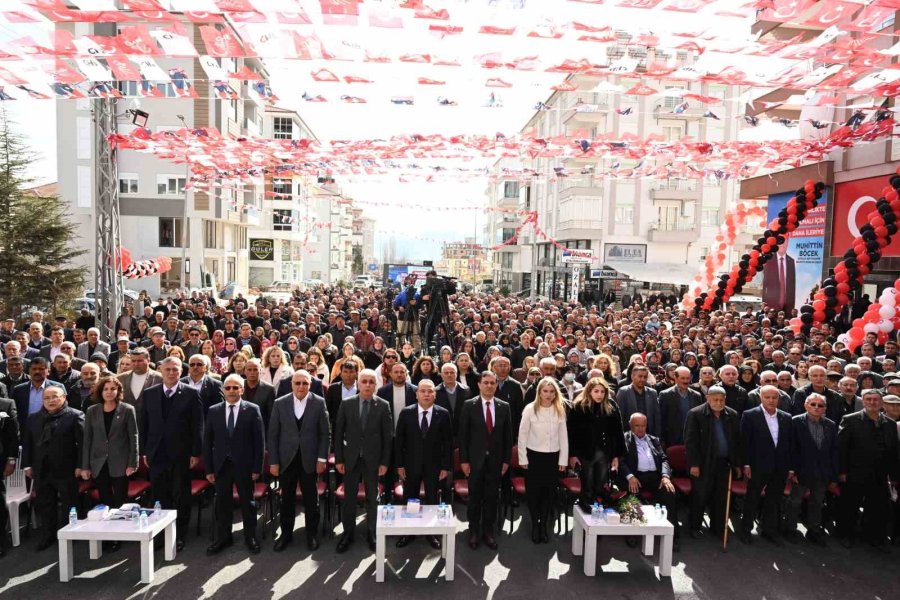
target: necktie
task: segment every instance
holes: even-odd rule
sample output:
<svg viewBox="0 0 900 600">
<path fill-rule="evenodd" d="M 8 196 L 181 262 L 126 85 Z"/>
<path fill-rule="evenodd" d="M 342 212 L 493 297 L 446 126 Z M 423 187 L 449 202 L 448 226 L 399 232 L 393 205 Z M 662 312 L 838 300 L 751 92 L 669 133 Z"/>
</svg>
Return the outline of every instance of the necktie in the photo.
<svg viewBox="0 0 900 600">
<path fill-rule="evenodd" d="M 486 417 L 485 415 L 486 428 L 488 435 L 492 434 L 493 430 L 493 419 L 491 409 L 491 403 L 489 400 L 486 404 Z"/>
<path fill-rule="evenodd" d="M 166 397 L 170 399 L 174 393 L 174 389 L 170 389 L 166 390 Z"/>
<path fill-rule="evenodd" d="M 427 419 L 428 411 L 424 411 L 422 414 L 421 427 L 421 431 L 423 438 L 426 436 L 428 429 L 428 423 Z"/>
<path fill-rule="evenodd" d="M 233 435 L 234 430 L 235 426 L 235 411 L 236 405 L 229 405 L 229 413 L 227 425 L 229 436 Z"/>
<path fill-rule="evenodd" d="M 784 306 L 786 298 L 786 284 L 785 265 L 785 261 L 784 257 L 779 257 L 779 301 L 780 307 Z"/>
<path fill-rule="evenodd" d="M 360 417 L 362 428 L 365 429 L 367 422 L 369 411 L 369 401 L 365 400 L 361 400 L 362 406 Z"/>
</svg>

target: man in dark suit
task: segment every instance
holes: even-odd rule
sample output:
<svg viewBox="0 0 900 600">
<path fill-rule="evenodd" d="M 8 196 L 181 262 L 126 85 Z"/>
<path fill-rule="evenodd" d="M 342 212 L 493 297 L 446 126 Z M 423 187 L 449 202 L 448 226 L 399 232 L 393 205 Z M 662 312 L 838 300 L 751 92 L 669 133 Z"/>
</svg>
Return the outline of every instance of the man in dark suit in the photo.
<svg viewBox="0 0 900 600">
<path fill-rule="evenodd" d="M 782 310 L 789 314 L 795 307 L 796 301 L 796 270 L 794 257 L 787 255 L 788 240 L 779 246 L 776 256 L 766 262 L 763 268 L 763 302 L 767 307 L 778 311 Z"/>
<path fill-rule="evenodd" d="M 762 538 L 777 546 L 784 546 L 783 542 L 778 536 L 779 510 L 784 488 L 792 465 L 791 454 L 791 417 L 789 413 L 778 409 L 779 391 L 775 385 L 765 385 L 760 392 L 760 406 L 745 411 L 741 419 L 741 433 L 745 460 L 742 472 L 748 481 L 742 514 L 742 524 L 739 537 L 743 543 L 749 544 L 759 505 L 762 501 L 762 515 L 760 526 Z"/>
<path fill-rule="evenodd" d="M 496 397 L 508 404 L 511 412 L 511 424 L 514 443 L 518 436 L 519 427 L 524 406 L 524 391 L 520 383 L 511 377 L 511 363 L 508 357 L 500 356 L 493 360 L 491 368 L 497 377 Z"/>
<path fill-rule="evenodd" d="M 29 415 L 39 412 L 43 405 L 43 397 L 44 389 L 49 386 L 56 386 L 64 388 L 62 384 L 48 379 L 49 371 L 49 366 L 45 358 L 37 357 L 29 365 L 29 381 L 18 385 L 12 390 L 11 395 L 16 404 L 19 422 L 20 430 L 24 431 L 26 422 Z"/>
<path fill-rule="evenodd" d="M 661 392 L 658 397 L 662 432 L 661 440 L 665 447 L 684 444 L 684 428 L 688 411 L 704 403 L 701 394 L 690 387 L 692 376 L 689 368 L 682 366 L 675 369 L 675 385 Z"/>
<path fill-rule="evenodd" d="M 292 393 L 292 378 L 285 378 L 280 381 L 276 390 L 275 391 L 275 398 L 279 398 Z M 311 382 L 309 392 L 321 397 L 324 399 L 326 395 L 325 388 L 322 381 L 317 377 L 313 377 Z M 294 366 L 295 371 L 297 370 L 306 369 L 305 362 L 302 367 L 298 368 Z"/>
<path fill-rule="evenodd" d="M 281 495 L 280 504 L 281 534 L 275 543 L 274 550 L 281 553 L 291 541 L 294 529 L 298 480 L 304 504 L 307 545 L 311 551 L 318 549 L 319 502 L 316 479 L 326 471 L 329 445 L 329 419 L 323 397 L 310 393 L 311 382 L 316 379 L 306 370 L 295 371 L 290 380 L 295 389 L 291 394 L 280 397 L 275 401 L 268 430 L 267 446 L 269 450 L 270 472 L 272 476 L 280 478 Z"/>
<path fill-rule="evenodd" d="M 375 395 L 376 378 L 374 370 L 364 369 L 359 374 L 357 384 L 360 393 L 340 403 L 335 427 L 334 446 L 336 457 L 336 469 L 344 478 L 345 496 L 341 507 L 344 532 L 337 545 L 337 553 L 346 552 L 353 540 L 356 522 L 356 507 L 358 486 L 361 478 L 365 488 L 366 519 L 368 530 L 367 542 L 371 550 L 375 551 L 375 532 L 378 495 L 378 479 L 386 474 L 390 460 L 393 442 L 393 433 L 389 404 Z"/>
<path fill-rule="evenodd" d="M 405 407 L 410 406 L 416 403 L 416 387 L 408 382 L 408 371 L 404 364 L 397 362 L 391 367 L 390 374 L 390 380 L 384 385 L 377 390 L 376 395 L 381 398 L 387 401 L 390 409 L 392 421 L 392 426 L 396 428 L 399 419 L 400 413 Z"/>
<path fill-rule="evenodd" d="M 205 415 L 209 408 L 225 400 L 222 381 L 210 377 L 208 373 L 211 366 L 210 357 L 200 354 L 196 354 L 188 358 L 188 375 L 182 378 L 181 382 L 198 392 Z"/>
<path fill-rule="evenodd" d="M 15 402 L 5 397 L 0 397 L 0 459 L 3 463 L 3 477 L 0 481 L 0 531 L 6 532 L 8 515 L 6 504 L 6 492 L 5 481 L 15 470 L 19 452 L 19 424 Z M 5 556 L 5 534 L 0 540 L 0 557 Z"/>
<path fill-rule="evenodd" d="M 685 442 L 687 461 L 692 482 L 692 491 L 690 497 L 690 526 L 692 539 L 702 537 L 700 528 L 704 512 L 711 501 L 710 516 L 711 530 L 718 538 L 723 534 L 725 525 L 725 509 L 729 469 L 733 468 L 737 476 L 742 463 L 741 437 L 738 413 L 725 405 L 725 389 L 717 385 L 707 389 L 706 403 L 689 411 L 685 427 Z"/>
<path fill-rule="evenodd" d="M 666 506 L 668 519 L 675 528 L 675 542 L 677 546 L 679 536 L 679 529 L 675 489 L 670 479 L 672 471 L 659 439 L 647 433 L 647 420 L 645 415 L 634 413 L 629 420 L 631 430 L 625 433 L 625 457 L 619 464 L 619 473 L 624 478 L 630 493 L 638 496 L 646 492 L 650 494 L 649 503 Z"/>
<path fill-rule="evenodd" d="M 896 423 L 882 413 L 883 399 L 881 392 L 873 389 L 867 389 L 862 391 L 863 410 L 844 416 L 839 427 L 838 441 L 839 479 L 841 486 L 841 514 L 838 526 L 840 543 L 846 547 L 851 547 L 861 505 L 864 513 L 863 526 L 864 534 L 872 548 L 884 552 L 889 551 L 885 543 L 890 505 L 888 481 L 900 479 L 900 466 L 898 462 L 898 432 Z"/>
<path fill-rule="evenodd" d="M 809 495 L 807 502 L 806 538 L 816 545 L 825 546 L 826 542 L 822 526 L 823 508 L 827 489 L 835 490 L 838 472 L 837 425 L 825 416 L 827 404 L 824 396 L 814 393 L 807 396 L 805 402 L 806 413 L 792 418 L 791 458 L 793 475 L 791 490 L 785 510 L 785 539 L 795 544 L 800 538 L 796 528 L 804 496 Z"/>
<path fill-rule="evenodd" d="M 458 384 L 458 369 L 454 363 L 445 363 L 441 368 L 442 383 L 437 386 L 435 404 L 447 410 L 451 417 L 452 429 L 454 440 L 458 439 L 459 421 L 465 401 L 471 397 L 471 390 L 464 388 Z"/>
<path fill-rule="evenodd" d="M 225 400 L 210 407 L 205 418 L 203 445 L 203 461 L 207 480 L 216 486 L 216 539 L 205 551 L 208 556 L 217 554 L 232 544 L 232 523 L 234 510 L 233 489 L 237 489 L 240 501 L 245 542 L 251 554 L 259 554 L 260 548 L 256 535 L 256 505 L 254 501 L 254 485 L 262 473 L 265 444 L 262 418 L 258 406 L 242 400 L 243 378 L 235 373 L 227 377 L 224 383 Z M 192 361 L 203 355 L 193 355 Z"/>
<path fill-rule="evenodd" d="M 108 369 L 114 373 L 118 373 L 118 367 L 121 357 L 127 355 L 132 346 L 132 343 L 128 336 L 120 335 L 117 339 L 115 348 L 110 353 L 108 356 Z"/>
<path fill-rule="evenodd" d="M 190 518 L 191 499 L 190 490 L 190 471 L 199 463 L 202 451 L 203 419 L 203 409 L 198 392 L 180 381 L 182 362 L 176 357 L 168 357 L 159 364 L 163 382 L 144 391 L 143 416 L 139 424 L 141 457 L 149 468 L 151 482 L 155 497 L 161 502 L 164 509 L 176 509 L 178 513 L 176 550 L 183 549 Z"/>
<path fill-rule="evenodd" d="M 66 521 L 63 512 L 68 513 L 70 507 L 77 506 L 77 488 L 76 477 L 80 476 L 84 425 L 84 413 L 67 406 L 65 389 L 60 386 L 48 386 L 43 391 L 43 403 L 41 409 L 28 417 L 24 435 L 22 465 L 26 476 L 35 480 L 36 499 L 35 508 L 39 515 L 44 529 L 43 535 L 37 547 L 39 551 L 48 548 L 56 542 L 56 532 Z"/>
<path fill-rule="evenodd" d="M 483 371 L 479 383 L 480 395 L 465 402 L 460 420 L 459 441 L 461 468 L 469 483 L 469 499 L 467 507 L 469 527 L 469 547 L 474 550 L 478 548 L 480 535 L 486 546 L 492 550 L 496 550 L 497 544 L 494 533 L 502 477 L 507 473 L 510 461 L 513 441 L 511 410 L 506 402 L 496 398 L 497 376 L 491 371 Z"/>
<path fill-rule="evenodd" d="M 150 388 L 163 382 L 159 372 L 150 369 L 150 356 L 146 348 L 138 347 L 129 351 L 132 363 L 132 370 L 121 374 L 117 376 L 123 386 L 125 402 L 135 407 L 139 431 L 142 426 L 144 394 Z"/>
<path fill-rule="evenodd" d="M 647 417 L 648 425 L 648 432 L 656 437 L 660 437 L 662 432 L 662 422 L 657 394 L 655 390 L 646 385 L 648 380 L 649 370 L 645 365 L 633 365 L 631 372 L 631 384 L 621 387 L 617 392 L 616 401 L 619 406 L 623 421 L 623 427 L 627 432 L 630 416 L 636 412 L 643 414 Z"/>
<path fill-rule="evenodd" d="M 424 503 L 430 505 L 437 504 L 439 482 L 447 477 L 452 468 L 452 426 L 449 412 L 435 404 L 435 385 L 430 379 L 422 379 L 416 391 L 416 403 L 401 410 L 396 429 L 395 444 L 395 458 L 399 478 L 403 481 L 403 490 L 406 501 L 419 498 L 420 489 L 424 484 Z M 401 536 L 396 543 L 397 547 L 405 547 L 411 540 L 412 536 Z M 428 536 L 432 548 L 441 549 L 441 540 L 436 536 Z"/>
<path fill-rule="evenodd" d="M 62 327 L 55 327 L 51 331 L 49 339 L 44 338 L 47 343 L 42 343 L 39 347 L 39 355 L 43 357 L 47 360 L 52 363 L 56 355 L 60 353 L 61 346 L 65 339 L 64 331 Z"/>
<path fill-rule="evenodd" d="M 358 394 L 357 382 L 358 376 L 358 367 L 356 363 L 352 361 L 345 361 L 341 367 L 339 380 L 329 385 L 325 395 L 326 406 L 331 422 L 330 424 L 332 433 L 336 432 L 336 421 L 340 406 L 344 401 Z M 336 438 L 332 438 L 333 445 L 336 445 Z"/>
<path fill-rule="evenodd" d="M 257 405 L 260 409 L 264 424 L 265 431 L 267 432 L 276 396 L 275 388 L 272 385 L 260 380 L 261 364 L 259 359 L 255 358 L 247 361 L 244 372 L 245 381 L 244 384 L 244 399 Z M 290 384 L 290 378 L 285 378 L 282 383 L 286 382 Z M 281 383 L 278 388 L 281 389 Z"/>
</svg>

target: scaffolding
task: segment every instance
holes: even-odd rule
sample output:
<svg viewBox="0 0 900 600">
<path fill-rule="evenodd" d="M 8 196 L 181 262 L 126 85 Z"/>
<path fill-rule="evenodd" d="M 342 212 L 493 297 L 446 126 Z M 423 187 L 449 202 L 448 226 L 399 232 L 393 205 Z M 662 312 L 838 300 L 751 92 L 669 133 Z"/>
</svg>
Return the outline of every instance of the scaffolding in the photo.
<svg viewBox="0 0 900 600">
<path fill-rule="evenodd" d="M 115 323 L 121 311 L 124 291 L 119 253 L 120 245 L 120 218 L 116 150 L 110 145 L 109 136 L 117 132 L 116 100 L 112 98 L 94 99 L 94 119 L 96 130 L 96 157 L 97 179 L 95 274 L 95 290 L 96 316 L 102 339 L 108 341 L 115 338 Z"/>
</svg>

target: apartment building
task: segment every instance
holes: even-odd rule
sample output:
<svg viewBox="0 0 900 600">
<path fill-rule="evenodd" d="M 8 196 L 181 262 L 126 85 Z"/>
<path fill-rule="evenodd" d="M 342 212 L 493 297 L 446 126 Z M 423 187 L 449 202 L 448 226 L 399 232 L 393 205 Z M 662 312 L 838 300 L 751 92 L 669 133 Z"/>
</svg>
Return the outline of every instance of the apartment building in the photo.
<svg viewBox="0 0 900 600">
<path fill-rule="evenodd" d="M 487 255 L 484 247 L 477 243 L 475 238 L 470 237 L 461 242 L 452 242 L 443 244 L 441 260 L 436 263 L 435 268 L 440 274 L 456 278 L 461 282 L 475 285 L 483 283 L 487 279 L 491 278 L 491 265 L 487 260 Z"/>
</svg>

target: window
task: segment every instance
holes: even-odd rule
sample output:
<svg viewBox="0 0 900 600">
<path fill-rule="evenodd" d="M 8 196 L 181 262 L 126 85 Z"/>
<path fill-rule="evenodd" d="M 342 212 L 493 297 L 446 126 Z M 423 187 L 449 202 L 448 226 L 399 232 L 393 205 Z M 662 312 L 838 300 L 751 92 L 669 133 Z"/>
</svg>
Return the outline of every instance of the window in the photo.
<svg viewBox="0 0 900 600">
<path fill-rule="evenodd" d="M 176 98 L 177 96 L 175 89 L 173 84 L 169 83 L 157 83 L 157 88 L 164 98 Z"/>
<path fill-rule="evenodd" d="M 673 109 L 684 101 L 681 95 L 675 96 L 670 96 L 666 95 L 664 102 L 664 107 L 667 109 Z M 684 90 L 684 88 L 680 86 L 666 86 L 666 90 Z"/>
<path fill-rule="evenodd" d="M 680 140 L 684 135 L 684 128 L 680 125 L 673 126 L 663 126 L 662 131 L 663 135 L 668 142 L 676 142 Z"/>
<path fill-rule="evenodd" d="M 119 194 L 138 194 L 138 178 L 137 174 L 127 173 L 119 173 Z"/>
<path fill-rule="evenodd" d="M 161 290 L 169 290 L 176 289 L 181 286 L 182 262 L 180 258 L 172 258 L 172 264 L 170 270 L 160 275 L 160 286 Z"/>
<path fill-rule="evenodd" d="M 238 249 L 244 249 L 248 248 L 248 228 L 244 227 L 237 227 L 238 241 Z"/>
<path fill-rule="evenodd" d="M 719 215 L 719 208 L 703 208 L 701 215 L 701 224 L 704 226 L 717 226 L 720 224 Z"/>
<path fill-rule="evenodd" d="M 281 194 L 287 197 L 277 199 L 291 200 L 293 191 L 293 183 L 292 179 L 283 179 L 275 178 L 273 181 L 273 192 L 277 194 Z"/>
<path fill-rule="evenodd" d="M 211 220 L 203 220 L 204 228 L 204 248 L 213 249 L 219 248 L 218 241 L 219 243 L 219 235 L 218 222 Z"/>
<path fill-rule="evenodd" d="M 136 97 L 139 95 L 138 90 L 138 81 L 117 81 L 116 86 L 117 90 L 123 95 L 129 97 Z"/>
<path fill-rule="evenodd" d="M 285 209 L 273 209 L 273 230 L 278 231 L 292 231 L 293 227 L 291 221 L 291 210 Z"/>
<path fill-rule="evenodd" d="M 170 175 L 157 175 L 157 194 L 162 195 L 182 195 L 185 193 L 186 179 L 187 178 Z"/>
<path fill-rule="evenodd" d="M 519 194 L 519 182 L 508 181 L 504 183 L 504 198 L 518 198 Z"/>
<path fill-rule="evenodd" d="M 274 139 L 293 139 L 293 122 L 291 118 L 287 117 L 275 117 L 273 124 Z"/>
<path fill-rule="evenodd" d="M 229 111 L 231 120 L 235 123 L 239 123 L 239 117 L 238 100 L 230 100 L 229 103 Z"/>
<path fill-rule="evenodd" d="M 633 224 L 634 220 L 634 205 L 630 203 L 631 204 L 616 204 L 614 218 L 616 224 Z"/>
<path fill-rule="evenodd" d="M 182 247 L 183 234 L 186 238 L 187 231 L 183 229 L 183 218 L 159 217 L 159 247 Z"/>
</svg>

